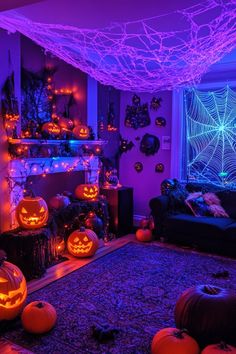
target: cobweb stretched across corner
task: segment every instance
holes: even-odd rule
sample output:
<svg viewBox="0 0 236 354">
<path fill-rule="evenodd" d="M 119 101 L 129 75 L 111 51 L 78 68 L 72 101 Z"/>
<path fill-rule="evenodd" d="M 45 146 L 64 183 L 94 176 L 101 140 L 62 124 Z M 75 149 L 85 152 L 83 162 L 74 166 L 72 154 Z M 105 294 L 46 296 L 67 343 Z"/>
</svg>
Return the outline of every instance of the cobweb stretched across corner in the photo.
<svg viewBox="0 0 236 354">
<path fill-rule="evenodd" d="M 155 92 L 159 90 L 172 89 L 181 86 L 194 84 L 200 81 L 202 75 L 206 72 L 210 65 L 214 64 L 226 54 L 233 50 L 236 44 L 236 0 L 204 0 L 197 5 L 162 16 L 158 16 L 133 22 L 115 24 L 109 27 L 101 29 L 83 29 L 66 25 L 37 23 L 30 20 L 14 12 L 7 12 L 0 15 L 0 27 L 12 32 L 18 31 L 31 39 L 56 56 L 87 73 L 103 84 L 111 85 L 119 89 L 140 92 Z"/>
<path fill-rule="evenodd" d="M 217 184 L 236 186 L 236 91 L 232 90 L 228 85 L 226 87 L 219 90 L 209 92 L 199 91 L 195 89 L 185 90 L 185 99 L 187 130 L 187 137 L 188 141 L 187 145 L 188 159 L 188 175 L 199 181 L 205 181 Z"/>
</svg>

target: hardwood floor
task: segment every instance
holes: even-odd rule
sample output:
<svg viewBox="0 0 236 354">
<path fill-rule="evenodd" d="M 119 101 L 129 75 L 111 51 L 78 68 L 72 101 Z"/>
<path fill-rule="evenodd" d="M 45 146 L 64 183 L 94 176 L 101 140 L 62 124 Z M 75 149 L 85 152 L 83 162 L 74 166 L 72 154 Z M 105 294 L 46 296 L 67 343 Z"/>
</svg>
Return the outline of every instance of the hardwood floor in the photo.
<svg viewBox="0 0 236 354">
<path fill-rule="evenodd" d="M 130 242 L 135 240 L 135 235 L 128 235 L 112 241 L 106 244 L 101 245 L 94 257 L 85 259 L 79 259 L 67 254 L 64 255 L 68 258 L 68 260 L 51 267 L 47 269 L 46 273 L 42 278 L 29 281 L 27 284 L 29 294 L 47 285 L 88 264 L 99 258 L 100 258 L 112 252 Z M 4 339 L 0 339 L 0 354 L 32 354 L 32 352 L 13 343 L 9 341 Z"/>
</svg>

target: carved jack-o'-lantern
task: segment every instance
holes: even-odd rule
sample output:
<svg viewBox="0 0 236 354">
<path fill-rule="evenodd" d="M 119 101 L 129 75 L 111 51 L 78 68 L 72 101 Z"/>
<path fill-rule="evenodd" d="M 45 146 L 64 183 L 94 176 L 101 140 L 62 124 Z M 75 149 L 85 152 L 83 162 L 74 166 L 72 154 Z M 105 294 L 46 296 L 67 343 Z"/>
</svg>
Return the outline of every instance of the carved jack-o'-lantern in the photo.
<svg viewBox="0 0 236 354">
<path fill-rule="evenodd" d="M 36 229 L 41 227 L 44 226 L 48 219 L 48 208 L 46 203 L 43 198 L 39 197 L 24 197 L 19 203 L 16 209 L 16 215 L 18 222 L 23 228 L 30 229 Z"/>
<path fill-rule="evenodd" d="M 89 138 L 90 134 L 90 132 L 88 126 L 84 125 L 77 125 L 73 130 L 73 132 L 74 136 L 78 139 L 83 139 L 81 140 L 85 139 L 85 140 Z"/>
<path fill-rule="evenodd" d="M 22 273 L 18 267 L 11 263 L 5 261 L 5 255 L 1 253 L 0 258 L 0 320 L 12 320 L 20 313 L 26 299 L 27 295 L 27 290 L 26 281 Z"/>
<path fill-rule="evenodd" d="M 56 123 L 52 122 L 46 122 L 48 123 L 44 123 L 42 127 L 42 132 L 47 135 L 56 137 L 60 135 L 61 131 L 61 128 Z"/>
<path fill-rule="evenodd" d="M 94 255 L 98 248 L 99 241 L 97 235 L 93 231 L 89 229 L 82 228 L 79 230 L 77 230 L 71 233 L 67 241 L 67 246 L 68 250 L 73 256 L 80 257 L 89 257 Z"/>
<path fill-rule="evenodd" d="M 66 118 L 60 117 L 58 120 L 58 124 L 63 132 L 64 131 L 72 130 L 74 126 L 74 124 L 73 120 Z"/>
<path fill-rule="evenodd" d="M 75 194 L 78 199 L 87 200 L 91 200 L 97 198 L 99 191 L 99 189 L 97 185 L 93 184 L 81 184 L 77 186 L 75 190 Z"/>
</svg>

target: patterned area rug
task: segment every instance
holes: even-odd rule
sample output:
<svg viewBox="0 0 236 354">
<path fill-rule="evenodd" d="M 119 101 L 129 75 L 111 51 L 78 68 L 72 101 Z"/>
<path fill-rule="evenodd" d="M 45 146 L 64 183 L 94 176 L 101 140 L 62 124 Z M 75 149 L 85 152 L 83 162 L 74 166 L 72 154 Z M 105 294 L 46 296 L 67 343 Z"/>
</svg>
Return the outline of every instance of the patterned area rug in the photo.
<svg viewBox="0 0 236 354">
<path fill-rule="evenodd" d="M 47 300 L 56 307 L 58 314 L 58 321 L 56 327 L 47 335 L 35 337 L 24 332 L 18 320 L 13 330 L 4 334 L 6 338 L 36 353 L 59 354 L 97 353 L 136 354 L 150 353 L 150 344 L 153 336 L 157 330 L 167 326 L 174 326 L 173 311 L 177 298 L 186 288 L 198 284 L 211 284 L 236 290 L 236 260 L 225 259 L 183 250 L 174 250 L 151 244 L 142 244 L 133 242 L 97 260 L 35 292 L 28 297 L 28 301 L 39 300 Z M 102 344 L 92 337 L 91 327 L 96 324 L 107 324 L 119 330 L 114 339 Z M 230 276 L 226 278 L 215 278 L 214 273 L 228 271 Z"/>
</svg>

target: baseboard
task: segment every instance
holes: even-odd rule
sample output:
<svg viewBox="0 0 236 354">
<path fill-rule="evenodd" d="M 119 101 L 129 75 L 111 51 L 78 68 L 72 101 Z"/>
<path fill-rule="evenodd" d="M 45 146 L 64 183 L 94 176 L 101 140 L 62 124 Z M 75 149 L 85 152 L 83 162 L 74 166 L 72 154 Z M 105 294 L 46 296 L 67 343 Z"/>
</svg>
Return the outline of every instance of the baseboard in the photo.
<svg viewBox="0 0 236 354">
<path fill-rule="evenodd" d="M 146 217 L 147 216 L 143 215 L 134 214 L 133 217 L 133 223 L 135 227 L 139 226 L 140 221 Z"/>
</svg>

